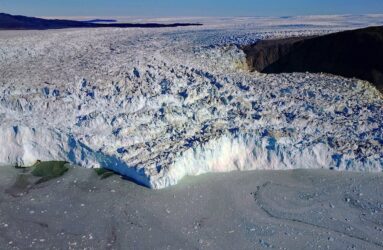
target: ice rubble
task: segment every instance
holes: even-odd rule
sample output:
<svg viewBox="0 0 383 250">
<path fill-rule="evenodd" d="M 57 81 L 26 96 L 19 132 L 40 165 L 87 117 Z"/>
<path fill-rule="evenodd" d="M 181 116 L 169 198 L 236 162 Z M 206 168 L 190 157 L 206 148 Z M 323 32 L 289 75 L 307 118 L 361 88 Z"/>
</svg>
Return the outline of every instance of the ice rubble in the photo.
<svg viewBox="0 0 383 250">
<path fill-rule="evenodd" d="M 273 33 L 269 31 L 248 35 L 248 29 L 239 30 L 212 31 L 199 28 L 179 28 L 171 32 L 167 29 L 149 30 L 127 30 L 116 29 L 100 30 L 42 31 L 29 34 L 11 34 L 0 39 L 0 71 L 2 75 L 0 89 L 0 165 L 31 165 L 37 160 L 66 160 L 85 167 L 106 167 L 129 177 L 146 186 L 158 189 L 175 184 L 186 175 L 196 175 L 209 172 L 258 169 L 329 168 L 343 170 L 378 171 L 383 170 L 383 100 L 381 94 L 368 83 L 354 79 L 348 80 L 340 77 L 320 74 L 296 74 L 266 75 L 247 72 L 244 55 L 237 45 L 228 45 L 231 36 L 237 42 L 238 37 L 250 37 L 257 39 Z M 282 30 L 285 36 L 296 34 L 296 30 Z M 322 30 L 306 30 L 307 34 L 324 32 Z"/>
</svg>

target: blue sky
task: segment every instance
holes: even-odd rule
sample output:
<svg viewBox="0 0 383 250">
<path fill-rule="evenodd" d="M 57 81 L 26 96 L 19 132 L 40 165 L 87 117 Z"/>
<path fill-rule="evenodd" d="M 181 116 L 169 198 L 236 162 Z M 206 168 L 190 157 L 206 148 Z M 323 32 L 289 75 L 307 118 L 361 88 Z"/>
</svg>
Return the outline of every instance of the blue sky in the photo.
<svg viewBox="0 0 383 250">
<path fill-rule="evenodd" d="M 35 16 L 273 16 L 296 15 L 323 14 L 352 14 L 383 13 L 383 0 L 192 0 L 188 1 L 184 0 L 0 0 L 0 12 L 4 12 L 14 14 L 21 14 Z"/>
</svg>

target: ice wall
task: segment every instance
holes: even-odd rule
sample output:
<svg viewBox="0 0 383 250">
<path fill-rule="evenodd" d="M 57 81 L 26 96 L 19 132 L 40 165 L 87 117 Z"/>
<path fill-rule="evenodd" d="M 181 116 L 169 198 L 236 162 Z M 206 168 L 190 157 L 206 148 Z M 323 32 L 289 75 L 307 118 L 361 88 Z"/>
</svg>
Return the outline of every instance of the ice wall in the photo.
<svg viewBox="0 0 383 250">
<path fill-rule="evenodd" d="M 151 188 L 163 188 L 175 184 L 186 175 L 196 175 L 211 172 L 258 169 L 329 168 L 341 170 L 381 171 L 383 167 L 383 96 L 367 82 L 322 74 L 292 74 L 268 75 L 247 72 L 244 53 L 233 42 L 251 40 L 273 35 L 311 34 L 324 31 L 318 28 L 302 31 L 298 29 L 248 33 L 248 25 L 233 29 L 212 27 L 169 30 L 127 30 L 112 29 L 33 32 L 29 34 L 7 33 L 0 41 L 0 134 L 0 165 L 19 165 L 30 166 L 38 160 L 66 160 L 73 164 L 89 168 L 106 167 Z"/>
</svg>

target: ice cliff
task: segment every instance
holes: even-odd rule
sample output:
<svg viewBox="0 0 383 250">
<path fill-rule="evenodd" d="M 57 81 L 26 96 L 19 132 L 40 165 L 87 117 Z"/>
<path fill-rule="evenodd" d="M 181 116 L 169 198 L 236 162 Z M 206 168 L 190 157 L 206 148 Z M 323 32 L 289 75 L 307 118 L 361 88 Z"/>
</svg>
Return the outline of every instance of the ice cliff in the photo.
<svg viewBox="0 0 383 250">
<path fill-rule="evenodd" d="M 186 175 L 196 175 L 209 172 L 260 169 L 330 168 L 338 170 L 383 171 L 383 99 L 381 94 L 367 82 L 330 75 L 298 73 L 275 75 L 251 73 L 246 69 L 246 59 L 238 44 L 272 35 L 271 31 L 248 32 L 250 26 L 244 25 L 242 30 L 236 26 L 229 28 L 214 26 L 213 32 L 209 27 L 145 30 L 102 29 L 98 30 L 44 31 L 25 33 L 4 32 L 0 40 L 0 165 L 30 165 L 39 160 L 65 160 L 84 167 L 103 167 L 111 169 L 149 187 L 159 189 L 175 184 Z M 303 29 L 277 29 L 275 36 L 309 35 L 340 29 L 337 27 Z"/>
</svg>

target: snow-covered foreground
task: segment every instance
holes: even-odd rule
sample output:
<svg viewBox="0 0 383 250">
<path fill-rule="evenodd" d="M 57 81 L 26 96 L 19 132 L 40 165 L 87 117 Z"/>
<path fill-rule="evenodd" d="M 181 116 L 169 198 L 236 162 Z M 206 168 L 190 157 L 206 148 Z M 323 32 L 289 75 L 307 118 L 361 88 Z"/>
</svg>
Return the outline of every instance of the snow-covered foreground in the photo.
<svg viewBox="0 0 383 250">
<path fill-rule="evenodd" d="M 256 171 L 204 175 L 199 177 L 187 178 L 178 185 L 166 189 L 154 191 L 123 180 L 116 176 L 101 180 L 94 172 L 83 168 L 71 168 L 63 177 L 40 184 L 33 185 L 30 178 L 24 178 L 21 170 L 10 167 L 0 168 L 0 249 L 184 249 L 292 249 L 383 249 L 383 197 L 381 193 L 383 186 L 383 173 L 367 173 L 337 172 L 325 170 Z"/>
<path fill-rule="evenodd" d="M 88 29 L 45 31 L 14 31 L 0 32 L 0 165 L 31 165 L 38 160 L 65 160 L 84 167 L 105 167 L 132 178 L 138 182 L 152 188 L 163 188 L 175 184 L 186 175 L 196 175 L 209 172 L 258 169 L 332 168 L 341 170 L 383 171 L 383 99 L 381 94 L 367 82 L 320 74 L 295 74 L 267 75 L 247 72 L 245 56 L 238 46 L 264 38 L 319 34 L 379 23 L 381 15 L 361 18 L 365 23 L 355 23 L 351 17 L 294 18 L 267 20 L 251 18 L 225 20 L 230 24 L 208 23 L 202 27 L 154 29 Z"/>
</svg>

